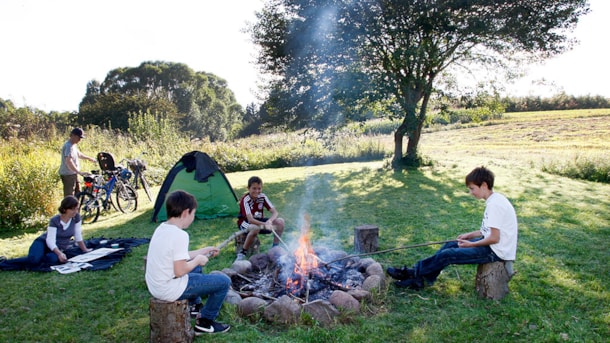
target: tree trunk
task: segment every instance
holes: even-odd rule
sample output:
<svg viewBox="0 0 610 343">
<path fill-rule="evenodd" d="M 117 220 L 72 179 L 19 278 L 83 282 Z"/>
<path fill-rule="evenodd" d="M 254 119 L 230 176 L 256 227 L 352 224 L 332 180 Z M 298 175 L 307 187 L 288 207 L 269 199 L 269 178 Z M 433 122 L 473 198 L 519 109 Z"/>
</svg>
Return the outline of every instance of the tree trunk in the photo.
<svg viewBox="0 0 610 343">
<path fill-rule="evenodd" d="M 401 124 L 397 129 L 394 135 L 394 142 L 395 146 L 394 150 L 393 167 L 404 166 L 418 166 L 418 159 L 417 149 L 421 133 L 421 129 L 423 124 L 422 111 L 425 119 L 425 106 L 421 107 L 419 114 L 417 112 L 417 104 L 424 94 L 420 92 L 416 91 L 411 92 L 405 91 L 404 94 L 408 94 L 402 105 L 405 111 L 405 116 Z M 406 135 L 408 138 L 406 155 L 403 158 L 403 140 Z M 424 106 L 427 102 L 425 100 Z"/>
<path fill-rule="evenodd" d="M 394 135 L 394 152 L 393 163 L 395 166 L 399 164 L 402 159 L 402 153 L 403 141 L 404 133 L 401 129 L 402 125 L 397 130 Z"/>
</svg>

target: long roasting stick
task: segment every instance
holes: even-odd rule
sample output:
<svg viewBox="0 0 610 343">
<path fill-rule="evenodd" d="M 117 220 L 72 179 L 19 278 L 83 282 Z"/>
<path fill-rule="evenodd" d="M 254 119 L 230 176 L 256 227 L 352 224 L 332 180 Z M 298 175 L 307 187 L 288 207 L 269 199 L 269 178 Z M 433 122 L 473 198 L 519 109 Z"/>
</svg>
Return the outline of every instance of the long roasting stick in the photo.
<svg viewBox="0 0 610 343">
<path fill-rule="evenodd" d="M 284 246 L 286 249 L 287 250 L 289 251 L 290 249 L 288 246 L 276 232 L 275 230 L 275 226 L 273 224 L 272 226 L 272 232 Z"/>
<path fill-rule="evenodd" d="M 241 235 L 248 233 L 253 230 L 265 228 L 263 226 L 255 225 L 250 225 L 247 229 L 234 232 L 231 236 L 221 243 L 216 247 L 219 251 L 220 250 L 225 247 L 238 236 Z M 209 258 L 212 254 L 213 253 L 209 253 L 205 255 Z M 273 231 L 275 235 L 275 231 L 273 230 Z"/>
<path fill-rule="evenodd" d="M 323 264 L 324 268 L 325 267 L 335 262 L 354 257 L 364 256 L 384 253 L 397 250 L 404 249 L 426 246 L 432 245 L 443 244 L 451 242 L 455 242 L 457 240 L 446 240 L 444 241 L 440 241 L 423 243 L 412 245 L 405 246 L 394 248 L 378 251 L 367 253 L 356 254 L 352 255 L 348 255 Z"/>
<path fill-rule="evenodd" d="M 249 232 L 254 229 L 256 228 L 252 227 L 249 227 L 248 229 L 236 231 L 231 236 L 221 243 L 216 247 L 219 251 L 220 250 L 225 247 L 238 236 L 241 235 L 245 234 Z M 213 254 L 211 252 L 205 255 L 205 256 L 209 257 Z"/>
</svg>

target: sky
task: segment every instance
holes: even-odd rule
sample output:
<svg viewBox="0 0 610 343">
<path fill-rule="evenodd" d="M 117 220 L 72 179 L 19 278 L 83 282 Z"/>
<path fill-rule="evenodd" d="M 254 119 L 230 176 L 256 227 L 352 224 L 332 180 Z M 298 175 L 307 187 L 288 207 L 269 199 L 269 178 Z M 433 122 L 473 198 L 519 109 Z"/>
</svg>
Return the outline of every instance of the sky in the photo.
<svg viewBox="0 0 610 343">
<path fill-rule="evenodd" d="M 243 32 L 247 22 L 255 22 L 254 12 L 262 8 L 263 0 L 108 0 L 100 1 L 66 0 L 1 0 L 0 4 L 2 41 L 3 51 L 0 55 L 0 98 L 12 100 L 15 105 L 34 107 L 46 111 L 77 111 L 88 82 L 95 79 L 102 82 L 110 70 L 123 67 L 136 67 L 146 61 L 161 61 L 187 64 L 192 70 L 212 73 L 226 80 L 239 103 L 244 106 L 257 101 L 256 92 L 259 76 L 254 60 L 256 51 L 247 34 Z M 521 96 L 530 95 L 550 96 L 562 91 L 572 95 L 601 95 L 610 98 L 610 68 L 606 58 L 607 50 L 604 36 L 610 31 L 610 0 L 590 0 L 591 13 L 582 18 L 574 33 L 581 43 L 572 50 L 548 61 L 543 65 L 530 66 L 528 76 L 509 88 L 509 95 Z"/>
</svg>

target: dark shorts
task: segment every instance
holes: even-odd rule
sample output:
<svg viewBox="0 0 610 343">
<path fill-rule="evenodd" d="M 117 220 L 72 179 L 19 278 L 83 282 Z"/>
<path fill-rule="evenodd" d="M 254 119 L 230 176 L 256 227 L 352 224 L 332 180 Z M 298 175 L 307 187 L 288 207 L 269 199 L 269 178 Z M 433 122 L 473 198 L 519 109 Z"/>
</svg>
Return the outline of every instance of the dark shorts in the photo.
<svg viewBox="0 0 610 343">
<path fill-rule="evenodd" d="M 78 178 L 78 174 L 73 174 L 69 175 L 60 175 L 63 185 L 63 187 L 64 197 L 69 195 L 73 195 L 77 194 L 80 190 L 80 184 Z"/>
<path fill-rule="evenodd" d="M 248 224 L 250 224 L 246 221 L 244 221 L 239 227 L 240 230 L 245 230 L 248 228 Z M 259 234 L 271 234 L 272 232 L 271 230 L 264 228 L 259 231 Z M 267 218 L 258 219 L 261 220 L 259 221 L 265 222 L 269 219 Z"/>
</svg>

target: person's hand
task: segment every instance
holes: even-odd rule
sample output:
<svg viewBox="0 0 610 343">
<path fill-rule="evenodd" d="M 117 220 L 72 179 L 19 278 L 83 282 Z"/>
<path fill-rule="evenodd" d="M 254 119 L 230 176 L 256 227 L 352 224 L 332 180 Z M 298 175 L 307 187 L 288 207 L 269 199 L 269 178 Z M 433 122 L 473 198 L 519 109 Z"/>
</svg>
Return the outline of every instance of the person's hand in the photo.
<svg viewBox="0 0 610 343">
<path fill-rule="evenodd" d="M 473 247 L 474 246 L 473 242 L 470 241 L 466 239 L 462 239 L 458 238 L 457 240 L 458 244 L 458 247 L 463 248 L 469 247 Z"/>
<path fill-rule="evenodd" d="M 207 256 L 203 255 L 197 255 L 194 260 L 195 260 L 198 265 L 203 266 L 207 264 L 209 260 Z"/>
<path fill-rule="evenodd" d="M 204 249 L 203 248 L 204 255 L 208 257 L 214 257 L 218 255 L 220 251 L 218 248 L 214 247 L 209 247 Z"/>
<path fill-rule="evenodd" d="M 68 261 L 67 256 L 63 252 L 58 255 L 58 259 L 60 263 L 64 263 Z"/>
<path fill-rule="evenodd" d="M 85 253 L 93 251 L 93 249 L 91 248 L 86 248 L 84 251 Z"/>
<path fill-rule="evenodd" d="M 265 225 L 265 226 L 268 230 L 272 230 L 273 228 L 272 220 L 268 220 L 264 223 Z"/>
<path fill-rule="evenodd" d="M 472 232 L 467 232 L 469 233 L 464 233 L 457 236 L 457 239 L 460 240 L 469 240 L 473 238 Z"/>
</svg>

